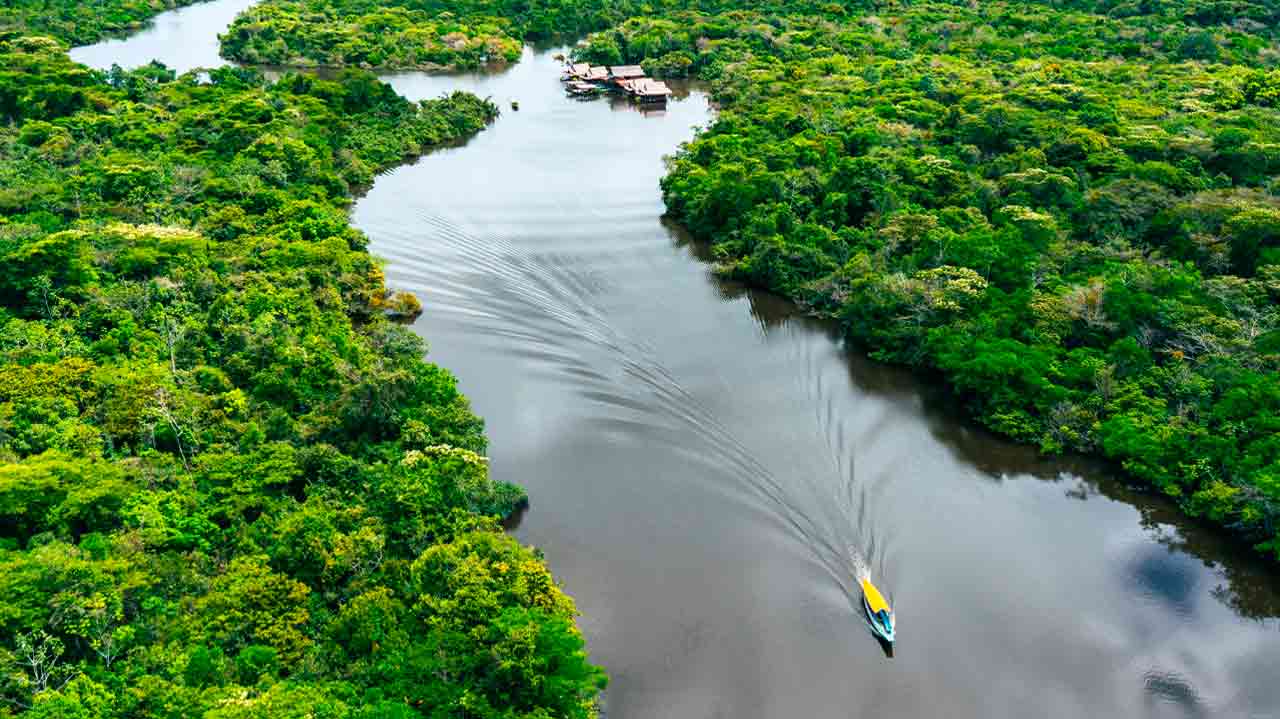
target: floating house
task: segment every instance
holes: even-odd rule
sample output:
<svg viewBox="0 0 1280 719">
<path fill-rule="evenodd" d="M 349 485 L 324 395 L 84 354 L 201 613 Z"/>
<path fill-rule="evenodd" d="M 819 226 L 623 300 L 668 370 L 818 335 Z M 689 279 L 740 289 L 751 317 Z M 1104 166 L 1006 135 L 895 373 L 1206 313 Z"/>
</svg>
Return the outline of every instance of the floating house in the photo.
<svg viewBox="0 0 1280 719">
<path fill-rule="evenodd" d="M 631 96 L 642 102 L 665 102 L 672 93 L 671 89 L 662 81 L 642 77 L 631 81 L 627 85 L 626 90 Z"/>
<path fill-rule="evenodd" d="M 566 90 L 569 94 L 582 97 L 591 96 L 604 89 L 624 93 L 641 102 L 648 103 L 665 102 L 672 92 L 665 83 L 645 77 L 643 68 L 638 65 L 602 66 L 592 66 L 586 63 L 567 64 L 565 74 L 561 79 L 566 85 Z"/>
<path fill-rule="evenodd" d="M 629 65 L 627 66 L 613 66 L 609 68 L 609 80 L 616 86 L 622 88 L 626 82 L 644 78 L 645 74 L 641 66 L 635 65 Z"/>
<path fill-rule="evenodd" d="M 581 81 L 585 80 L 587 74 L 590 69 L 590 65 L 586 63 L 574 63 L 566 66 L 566 73 L 562 80 L 567 82 L 572 81 Z"/>
<path fill-rule="evenodd" d="M 633 83 L 641 81 L 645 79 L 644 72 L 640 66 L 632 65 L 627 66 L 616 66 L 610 67 L 610 78 L 609 82 L 614 90 L 623 92 L 627 94 L 632 94 L 631 87 Z"/>
</svg>

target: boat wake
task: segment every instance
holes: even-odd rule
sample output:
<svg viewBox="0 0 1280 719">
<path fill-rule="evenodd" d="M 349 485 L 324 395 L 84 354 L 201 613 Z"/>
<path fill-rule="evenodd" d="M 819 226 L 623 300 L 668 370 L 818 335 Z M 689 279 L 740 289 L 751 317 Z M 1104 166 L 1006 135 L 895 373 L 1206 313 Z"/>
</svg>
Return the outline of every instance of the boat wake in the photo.
<svg viewBox="0 0 1280 719">
<path fill-rule="evenodd" d="M 816 407 L 815 424 L 826 445 L 829 471 L 787 471 L 785 480 L 764 464 L 706 403 L 689 391 L 648 345 L 619 331 L 599 306 L 608 284 L 604 279 L 553 253 L 534 255 L 521 251 L 499 237 L 480 236 L 445 218 L 427 214 L 413 237 L 390 238 L 379 230 L 379 254 L 402 253 L 393 280 L 431 289 L 424 298 L 429 313 L 465 323 L 468 331 L 491 343 L 493 351 L 532 360 L 537 372 L 587 399 L 597 412 L 590 421 L 622 439 L 661 445 L 703 466 L 727 499 L 751 498 L 806 550 L 807 558 L 821 568 L 858 616 L 862 616 L 860 580 L 873 572 L 883 582 L 887 543 L 875 533 L 871 507 L 889 472 L 879 472 L 880 481 L 858 482 L 854 449 L 859 440 L 876 441 L 874 424 L 859 432 L 846 426 L 827 390 L 829 380 L 815 370 L 821 363 L 814 357 L 795 358 L 804 364 L 802 396 Z M 423 244 L 430 246 L 431 260 L 422 259 Z M 421 228 L 426 228 L 430 243 L 421 243 Z"/>
</svg>

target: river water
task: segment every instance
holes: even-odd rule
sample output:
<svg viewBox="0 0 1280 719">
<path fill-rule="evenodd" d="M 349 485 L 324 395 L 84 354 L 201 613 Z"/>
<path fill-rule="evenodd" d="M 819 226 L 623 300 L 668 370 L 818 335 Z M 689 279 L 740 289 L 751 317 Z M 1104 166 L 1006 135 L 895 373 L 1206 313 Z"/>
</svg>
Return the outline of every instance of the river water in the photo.
<svg viewBox="0 0 1280 719">
<path fill-rule="evenodd" d="M 427 311 L 415 327 L 432 342 L 431 358 L 454 371 L 489 428 L 493 476 L 526 486 L 532 502 L 514 533 L 540 549 L 577 603 L 592 655 L 612 676 L 603 707 L 609 719 L 661 717 L 1280 717 L 1280 573 L 1179 515 L 1161 499 L 1128 490 L 1100 467 L 1086 461 L 1046 460 L 970 427 L 946 395 L 892 368 L 874 365 L 845 347 L 829 325 L 796 316 L 786 302 L 716 279 L 701 252 L 661 218 L 663 158 L 712 118 L 705 92 L 687 88 L 660 113 L 605 99 L 583 102 L 563 96 L 553 53 L 527 50 L 521 62 L 503 72 L 452 75 L 394 74 L 385 79 L 414 100 L 461 88 L 496 100 L 503 117 L 475 138 L 384 174 L 352 210 L 355 224 L 369 235 L 392 286 L 417 292 Z M 187 24 L 195 9 L 164 15 L 153 32 L 75 53 L 102 67 L 158 59 L 181 68 L 218 63 L 204 41 L 223 27 Z M 864 556 L 898 612 L 897 655 L 888 659 L 865 627 L 850 580 L 854 554 Z M 217 0 L 199 10 L 230 20 L 244 0 Z"/>
</svg>

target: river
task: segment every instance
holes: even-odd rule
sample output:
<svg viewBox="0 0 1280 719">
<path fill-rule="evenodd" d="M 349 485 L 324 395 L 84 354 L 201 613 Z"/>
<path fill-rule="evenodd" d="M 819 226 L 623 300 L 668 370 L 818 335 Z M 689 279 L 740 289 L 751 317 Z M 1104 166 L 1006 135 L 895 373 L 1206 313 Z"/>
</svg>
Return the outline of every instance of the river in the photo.
<svg viewBox="0 0 1280 719">
<path fill-rule="evenodd" d="M 488 425 L 493 476 L 527 487 L 532 503 L 513 532 L 540 549 L 577 604 L 593 658 L 612 675 L 603 706 L 609 719 L 735 717 L 1280 717 L 1280 572 L 1177 514 L 1165 500 L 1124 488 L 1104 467 L 1082 460 L 1046 460 L 971 427 L 944 393 L 848 350 L 829 325 L 797 316 L 785 301 L 716 279 L 698 248 L 662 219 L 663 158 L 712 118 L 705 92 L 687 88 L 662 112 L 641 112 L 625 102 L 565 98 L 551 51 L 526 51 L 521 62 L 502 72 L 443 75 L 396 73 L 385 78 L 414 100 L 461 88 L 495 99 L 505 110 L 497 123 L 473 139 L 383 174 L 353 209 L 353 219 L 386 263 L 389 285 L 417 292 L 427 310 L 415 327 L 432 342 L 431 358 L 452 370 Z M 99 66 L 156 58 L 182 68 L 219 62 L 206 41 L 223 27 L 190 17 L 231 17 L 245 0 L 219 0 L 160 18 L 156 30 L 74 53 Z M 867 557 L 898 612 L 897 655 L 889 659 L 869 634 L 849 582 L 851 548 Z"/>
</svg>

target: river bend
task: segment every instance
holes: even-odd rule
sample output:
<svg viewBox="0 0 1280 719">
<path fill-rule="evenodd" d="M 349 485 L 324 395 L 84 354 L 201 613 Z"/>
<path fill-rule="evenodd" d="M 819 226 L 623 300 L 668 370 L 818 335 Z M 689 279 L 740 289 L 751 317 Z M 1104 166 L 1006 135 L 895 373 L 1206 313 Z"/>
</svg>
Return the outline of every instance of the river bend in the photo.
<svg viewBox="0 0 1280 719">
<path fill-rule="evenodd" d="M 488 425 L 494 477 L 526 486 L 533 501 L 514 532 L 542 550 L 579 607 L 592 656 L 612 674 L 604 708 L 609 719 L 664 717 L 1280 717 L 1280 587 L 1275 570 L 1181 517 L 1161 499 L 1129 490 L 1091 462 L 1047 460 L 974 429 L 944 395 L 899 371 L 872 364 L 846 349 L 828 325 L 797 316 L 785 302 L 717 279 L 697 248 L 661 218 L 663 159 L 712 117 L 705 92 L 685 87 L 664 112 L 643 112 L 622 101 L 579 102 L 563 96 L 552 51 L 526 51 L 521 62 L 502 72 L 452 75 L 397 73 L 385 78 L 412 100 L 463 88 L 501 103 L 504 115 L 478 137 L 383 174 L 353 209 L 353 219 L 386 263 L 388 282 L 421 296 L 427 311 L 415 327 L 432 342 L 431 358 L 452 370 Z M 75 59 L 104 68 L 159 60 L 181 70 L 218 64 L 216 34 L 253 0 L 219 0 L 160 16 L 150 31 L 74 51 Z M 880 584 L 893 595 L 900 635 L 897 656 L 886 660 L 865 626 L 848 580 L 853 552 L 867 556 Z"/>
</svg>

